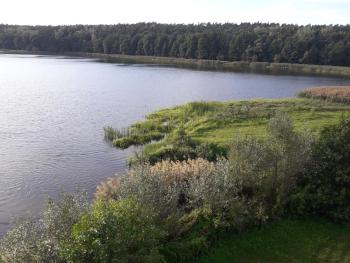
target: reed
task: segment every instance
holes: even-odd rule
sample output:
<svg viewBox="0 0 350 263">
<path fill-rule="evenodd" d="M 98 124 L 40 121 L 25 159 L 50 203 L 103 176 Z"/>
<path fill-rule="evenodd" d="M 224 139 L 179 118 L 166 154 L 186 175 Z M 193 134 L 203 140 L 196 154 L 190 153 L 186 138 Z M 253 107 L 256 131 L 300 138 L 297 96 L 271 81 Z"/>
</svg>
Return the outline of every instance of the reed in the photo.
<svg viewBox="0 0 350 263">
<path fill-rule="evenodd" d="M 308 89 L 303 91 L 298 94 L 301 97 L 320 99 L 333 102 L 344 103 L 350 103 L 350 86 L 326 86 L 324 87 L 319 87 Z"/>
</svg>

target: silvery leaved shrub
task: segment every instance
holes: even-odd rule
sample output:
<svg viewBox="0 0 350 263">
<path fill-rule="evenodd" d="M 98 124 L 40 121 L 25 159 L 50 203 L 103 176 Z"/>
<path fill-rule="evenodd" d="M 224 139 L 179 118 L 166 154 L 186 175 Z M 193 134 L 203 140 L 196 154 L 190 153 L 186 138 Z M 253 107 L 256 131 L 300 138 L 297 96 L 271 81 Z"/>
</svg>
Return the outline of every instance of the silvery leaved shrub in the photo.
<svg viewBox="0 0 350 263">
<path fill-rule="evenodd" d="M 70 239 L 72 228 L 74 224 L 78 222 L 82 214 L 89 210 L 89 206 L 86 193 L 78 191 L 74 194 L 70 194 L 62 193 L 57 200 L 52 199 L 48 199 L 46 207 L 43 213 L 39 219 L 28 216 L 17 219 L 14 223 L 12 227 L 0 242 L 0 254 L 4 262 L 13 263 L 30 263 L 43 262 L 47 263 L 66 262 L 61 255 L 62 244 Z"/>
</svg>

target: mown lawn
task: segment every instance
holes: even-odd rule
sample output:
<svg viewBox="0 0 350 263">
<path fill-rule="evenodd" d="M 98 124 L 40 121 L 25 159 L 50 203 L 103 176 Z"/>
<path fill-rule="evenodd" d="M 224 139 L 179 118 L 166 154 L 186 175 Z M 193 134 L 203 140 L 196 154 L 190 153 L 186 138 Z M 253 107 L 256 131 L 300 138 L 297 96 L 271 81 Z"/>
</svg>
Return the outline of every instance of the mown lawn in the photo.
<svg viewBox="0 0 350 263">
<path fill-rule="evenodd" d="M 267 225 L 262 229 L 257 229 L 248 231 L 241 234 L 233 234 L 224 239 L 215 247 L 209 251 L 208 255 L 203 256 L 197 263 L 234 263 L 232 262 L 245 263 L 255 262 L 266 263 L 302 262 L 309 263 L 313 262 L 336 263 L 345 263 L 350 262 L 350 226 L 344 226 L 338 225 L 324 221 L 312 220 L 285 220 Z"/>
</svg>

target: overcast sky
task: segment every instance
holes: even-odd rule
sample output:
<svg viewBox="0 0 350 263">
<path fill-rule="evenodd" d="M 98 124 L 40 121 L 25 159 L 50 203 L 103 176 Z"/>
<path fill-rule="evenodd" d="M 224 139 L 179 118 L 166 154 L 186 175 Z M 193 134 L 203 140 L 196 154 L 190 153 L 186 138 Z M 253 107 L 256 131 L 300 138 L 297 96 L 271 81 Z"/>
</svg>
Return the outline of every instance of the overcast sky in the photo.
<svg viewBox="0 0 350 263">
<path fill-rule="evenodd" d="M 226 22 L 272 22 L 302 24 L 350 24 L 350 0 L 225 0 L 121 0 L 0 0 L 0 23 L 13 24 L 50 25 L 67 24 L 106 24 L 148 22 L 173 23 Z"/>
</svg>

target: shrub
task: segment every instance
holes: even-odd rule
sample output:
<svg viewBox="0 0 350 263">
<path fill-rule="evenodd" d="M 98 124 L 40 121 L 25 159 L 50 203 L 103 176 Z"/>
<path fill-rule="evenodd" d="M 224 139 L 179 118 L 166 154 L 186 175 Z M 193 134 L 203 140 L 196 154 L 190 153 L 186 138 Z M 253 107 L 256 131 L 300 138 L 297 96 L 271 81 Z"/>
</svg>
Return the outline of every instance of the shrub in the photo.
<svg viewBox="0 0 350 263">
<path fill-rule="evenodd" d="M 298 174 L 303 172 L 311 154 L 311 146 L 313 139 L 295 132 L 291 121 L 288 116 L 282 113 L 278 113 L 275 117 L 270 120 L 268 127 L 269 137 L 265 139 L 260 139 L 250 138 L 238 140 L 232 145 L 229 156 L 232 172 L 237 175 L 242 186 L 241 196 L 248 200 L 251 205 L 255 206 L 256 212 L 262 219 L 270 217 L 277 217 L 284 214 L 286 206 L 289 200 L 289 195 L 294 191 Z"/>
<path fill-rule="evenodd" d="M 183 213 L 188 201 L 185 196 L 188 186 L 188 181 L 190 177 L 198 177 L 205 173 L 209 173 L 213 170 L 214 164 L 202 159 L 179 161 L 161 161 L 152 166 L 148 163 L 140 164 L 136 166 L 130 171 L 128 175 L 120 178 L 116 177 L 108 180 L 106 183 L 102 183 L 97 189 L 96 198 L 107 200 L 111 198 L 117 200 L 125 199 L 129 196 L 133 196 L 143 203 L 155 207 L 159 212 L 162 218 L 166 218 L 172 216 Z"/>
<path fill-rule="evenodd" d="M 74 227 L 72 233 L 72 241 L 66 243 L 65 250 L 66 261 L 77 263 L 82 262 L 126 262 L 130 263 L 137 262 L 161 262 L 161 257 L 157 251 L 157 248 L 162 234 L 157 225 L 157 216 L 153 210 L 141 204 L 131 197 L 120 201 L 111 200 L 105 201 L 98 200 L 94 203 L 91 211 L 81 217 L 79 221 Z"/>
<path fill-rule="evenodd" d="M 86 194 L 78 191 L 75 195 L 67 194 L 62 194 L 58 200 L 49 199 L 45 210 L 39 220 L 29 217 L 24 217 L 17 220 L 12 227 L 1 241 L 0 246 L 0 254 L 3 258 L 4 262 L 19 263 L 27 262 L 30 263 L 44 262 L 53 263 L 66 262 L 61 254 L 63 243 L 70 239 L 71 230 L 73 225 L 78 221 L 82 213 L 88 211 L 88 204 Z"/>
<path fill-rule="evenodd" d="M 176 263 L 183 262 L 192 262 L 194 258 L 199 256 L 207 252 L 212 244 L 216 239 L 212 237 L 217 233 L 211 217 L 211 211 L 202 207 L 201 209 L 195 209 L 181 218 L 175 228 L 176 235 L 172 237 L 170 241 L 163 246 L 162 245 L 161 252 L 164 255 L 165 261 L 170 263 L 172 262 Z"/>
<path fill-rule="evenodd" d="M 340 124 L 327 127 L 323 129 L 317 142 L 313 146 L 313 150 L 312 159 L 305 174 L 300 181 L 300 184 L 302 189 L 297 196 L 303 208 L 309 212 L 324 216 L 336 221 L 343 221 L 350 222 L 350 119 L 342 120 Z"/>
<path fill-rule="evenodd" d="M 197 146 L 196 151 L 196 153 L 197 157 L 205 159 L 213 162 L 224 157 L 225 158 L 227 157 L 228 153 L 228 147 L 218 145 L 214 143 L 205 143 Z"/>
</svg>

